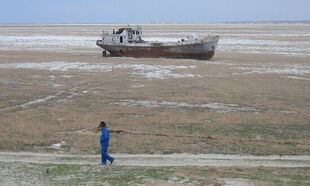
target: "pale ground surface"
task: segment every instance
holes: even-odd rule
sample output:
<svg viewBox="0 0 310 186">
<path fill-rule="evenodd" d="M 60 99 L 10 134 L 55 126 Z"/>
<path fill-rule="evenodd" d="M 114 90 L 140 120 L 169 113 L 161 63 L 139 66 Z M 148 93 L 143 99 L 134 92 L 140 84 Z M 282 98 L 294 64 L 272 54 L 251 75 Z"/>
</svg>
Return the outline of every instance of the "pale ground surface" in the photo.
<svg viewBox="0 0 310 186">
<path fill-rule="evenodd" d="M 203 154 L 198 155 L 188 154 L 155 155 L 145 154 L 113 154 L 116 159 L 113 165 L 99 166 L 99 155 L 79 155 L 20 152 L 15 153 L 9 152 L 0 152 L 0 173 L 2 176 L 0 179 L 1 183 L 5 185 L 17 184 L 22 185 L 44 185 L 48 184 L 57 185 L 67 184 L 72 185 L 76 183 L 90 185 L 108 185 L 113 184 L 120 185 L 124 182 L 114 182 L 110 180 L 116 174 L 125 175 L 118 172 L 126 167 L 133 167 L 135 171 L 141 169 L 147 172 L 151 169 L 159 171 L 173 170 L 173 174 L 169 171 L 169 175 L 157 176 L 144 174 L 140 172 L 134 174 L 131 183 L 125 181 L 126 184 L 132 184 L 136 185 L 135 181 L 142 179 L 141 183 L 148 185 L 233 185 L 257 185 L 284 184 L 299 183 L 293 178 L 283 178 L 279 171 L 284 168 L 292 170 L 300 169 L 299 176 L 304 177 L 309 172 L 310 160 L 310 156 L 261 156 L 239 155 Z M 251 169 L 262 169 L 267 168 L 267 171 L 272 171 L 276 172 L 277 183 L 270 182 L 275 177 L 269 176 L 271 180 L 266 179 L 267 176 L 261 173 L 254 176 L 259 176 L 259 179 L 247 179 L 243 176 L 239 177 L 234 174 L 245 174 Z M 310 179 L 305 179 L 298 185 L 309 183 Z M 192 171 L 197 171 L 196 178 Z M 103 173 L 104 177 L 97 179 Z M 211 171 L 214 176 L 207 174 Z M 30 179 L 25 175 L 32 175 Z M 92 177 L 86 176 L 91 173 Z M 159 166 L 162 170 L 157 170 Z M 122 177 L 117 179 L 122 181 Z M 225 168 L 228 173 L 225 174 Z M 233 175 L 231 178 L 227 175 Z M 161 179 L 167 179 L 165 182 Z M 222 171 L 224 174 L 221 178 Z M 71 168 L 69 166 L 76 166 Z M 203 170 L 204 167 L 208 169 Z M 130 169 L 128 171 L 134 170 Z"/>
<path fill-rule="evenodd" d="M 109 31 L 124 25 L 0 25 L 0 148 L 2 152 L 9 151 L 25 151 L 49 153 L 83 154 L 81 157 L 99 153 L 98 134 L 93 131 L 100 120 L 108 121 L 110 129 L 129 131 L 131 134 L 111 134 L 110 153 L 118 155 L 121 161 L 117 162 L 118 166 L 135 164 L 150 165 L 160 159 L 151 159 L 162 155 L 152 155 L 150 161 L 146 158 L 128 159 L 124 154 L 165 154 L 178 153 L 181 158 L 183 153 L 198 154 L 188 165 L 198 165 L 219 166 L 223 164 L 242 166 L 272 165 L 282 167 L 291 165 L 309 167 L 309 160 L 301 160 L 300 157 L 308 157 L 310 153 L 310 33 L 310 24 L 170 24 L 147 24 L 142 26 L 147 40 L 174 41 L 191 34 L 202 36 L 210 33 L 222 36 L 215 57 L 209 61 L 176 59 L 101 58 L 101 49 L 94 44 L 103 29 Z M 219 160 L 208 155 L 214 154 L 257 155 L 296 155 L 296 161 L 287 160 L 259 160 L 237 159 Z M 178 159 L 170 159 L 162 164 L 184 165 Z M 56 161 L 50 155 L 44 163 Z M 16 154 L 7 158 L 19 159 Z M 82 161 L 93 163 L 86 158 Z M 38 154 L 32 154 L 35 160 Z M 298 183 L 305 184 L 307 180 Z M 165 134 L 160 136 L 151 134 Z"/>
<path fill-rule="evenodd" d="M 116 159 L 113 164 L 117 166 L 131 166 L 154 167 L 167 167 L 190 166 L 226 167 L 297 167 L 310 167 L 310 156 L 262 156 L 240 155 L 205 154 L 193 155 L 195 154 L 175 154 L 167 155 L 137 154 L 112 154 Z M 87 164 L 99 164 L 100 155 L 80 155 L 58 154 L 37 153 L 21 152 L 16 153 L 10 152 L 0 152 L 0 162 L 13 162 L 48 164 L 76 164 L 80 165 Z"/>
</svg>

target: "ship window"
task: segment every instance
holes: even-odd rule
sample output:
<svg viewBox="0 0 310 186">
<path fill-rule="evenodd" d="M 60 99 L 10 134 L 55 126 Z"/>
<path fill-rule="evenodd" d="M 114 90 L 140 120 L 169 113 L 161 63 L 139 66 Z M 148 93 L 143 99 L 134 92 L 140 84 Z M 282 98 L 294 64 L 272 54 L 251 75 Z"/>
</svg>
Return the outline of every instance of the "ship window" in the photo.
<svg viewBox="0 0 310 186">
<path fill-rule="evenodd" d="M 139 32 L 139 31 L 136 32 L 138 36 Z"/>
<path fill-rule="evenodd" d="M 135 35 L 135 31 L 133 31 L 134 36 Z"/>
</svg>

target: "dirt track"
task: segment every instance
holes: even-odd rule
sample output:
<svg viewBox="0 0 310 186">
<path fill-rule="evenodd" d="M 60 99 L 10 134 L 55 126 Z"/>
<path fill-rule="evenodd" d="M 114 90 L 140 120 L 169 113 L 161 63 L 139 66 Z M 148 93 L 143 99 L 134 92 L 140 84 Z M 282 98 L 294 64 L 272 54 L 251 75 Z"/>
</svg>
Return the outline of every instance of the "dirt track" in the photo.
<svg viewBox="0 0 310 186">
<path fill-rule="evenodd" d="M 179 166 L 193 166 L 226 167 L 230 167 L 234 166 L 239 167 L 310 167 L 310 156 L 262 156 L 240 155 L 207 154 L 201 154 L 197 155 L 189 154 L 172 154 L 168 155 L 150 154 L 112 154 L 116 159 L 114 164 L 117 166 L 149 166 L 156 167 Z M 0 162 L 19 162 L 28 163 L 51 164 L 99 164 L 99 155 L 81 155 L 59 154 L 36 153 L 24 152 L 0 152 Z"/>
</svg>

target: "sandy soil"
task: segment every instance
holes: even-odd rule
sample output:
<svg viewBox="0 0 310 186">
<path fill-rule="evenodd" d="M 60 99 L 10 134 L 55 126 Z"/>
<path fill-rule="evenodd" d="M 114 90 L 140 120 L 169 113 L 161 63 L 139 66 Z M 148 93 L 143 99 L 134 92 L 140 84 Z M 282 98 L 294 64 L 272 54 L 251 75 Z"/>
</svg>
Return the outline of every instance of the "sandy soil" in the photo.
<svg viewBox="0 0 310 186">
<path fill-rule="evenodd" d="M 116 159 L 113 165 L 118 166 L 133 166 L 156 167 L 198 166 L 217 167 L 310 167 L 310 156 L 261 156 L 239 155 L 208 154 L 201 154 L 197 155 L 191 154 L 151 155 L 152 154 L 112 154 Z M 17 153 L 9 152 L 0 152 L 0 162 L 17 162 L 30 163 L 53 164 L 100 164 L 99 160 L 101 156 L 95 155 L 78 155 L 56 154 L 21 152 Z"/>
</svg>

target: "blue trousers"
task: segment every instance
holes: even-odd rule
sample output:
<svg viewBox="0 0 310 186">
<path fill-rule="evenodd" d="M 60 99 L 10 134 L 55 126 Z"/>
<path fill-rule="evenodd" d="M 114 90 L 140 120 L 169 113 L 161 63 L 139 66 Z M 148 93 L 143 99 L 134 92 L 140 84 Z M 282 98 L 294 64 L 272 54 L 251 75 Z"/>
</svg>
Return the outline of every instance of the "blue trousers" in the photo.
<svg viewBox="0 0 310 186">
<path fill-rule="evenodd" d="M 108 147 L 102 147 L 101 150 L 101 162 L 104 166 L 107 162 L 108 159 L 110 162 L 114 161 L 114 158 L 110 156 L 107 152 Z"/>
</svg>

